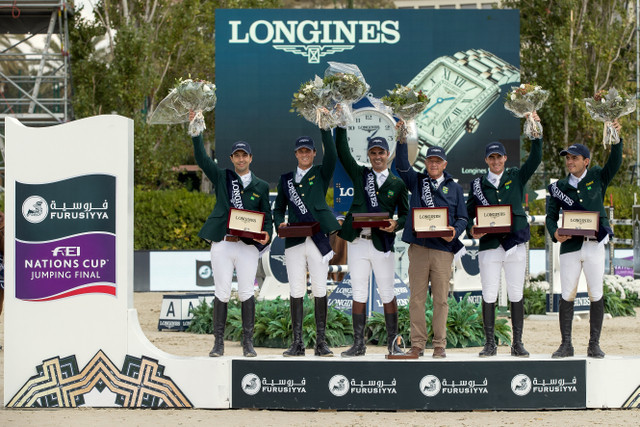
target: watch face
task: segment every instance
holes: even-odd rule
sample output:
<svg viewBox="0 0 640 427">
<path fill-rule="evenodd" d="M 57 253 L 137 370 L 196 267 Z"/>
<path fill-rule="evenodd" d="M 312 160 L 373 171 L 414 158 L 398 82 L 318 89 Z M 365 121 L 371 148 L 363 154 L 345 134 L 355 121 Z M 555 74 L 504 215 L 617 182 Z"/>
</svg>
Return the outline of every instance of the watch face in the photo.
<svg viewBox="0 0 640 427">
<path fill-rule="evenodd" d="M 477 76 L 470 70 L 466 70 L 445 56 L 435 61 L 414 78 L 409 85 L 414 86 L 416 90 L 421 90 L 428 95 L 430 102 L 426 109 L 416 118 L 420 145 L 439 146 L 449 152 L 464 133 L 469 119 L 480 117 L 491 103 L 498 97 L 500 90 L 498 86 Z"/>
<path fill-rule="evenodd" d="M 392 155 L 395 151 L 396 141 L 396 137 L 395 120 L 389 115 L 374 108 L 367 107 L 358 109 L 353 111 L 354 121 L 347 126 L 347 132 L 348 142 L 353 158 L 361 165 L 370 166 L 367 151 L 368 140 L 374 137 L 383 137 L 388 141 L 390 153 L 389 160 L 391 163 Z"/>
</svg>

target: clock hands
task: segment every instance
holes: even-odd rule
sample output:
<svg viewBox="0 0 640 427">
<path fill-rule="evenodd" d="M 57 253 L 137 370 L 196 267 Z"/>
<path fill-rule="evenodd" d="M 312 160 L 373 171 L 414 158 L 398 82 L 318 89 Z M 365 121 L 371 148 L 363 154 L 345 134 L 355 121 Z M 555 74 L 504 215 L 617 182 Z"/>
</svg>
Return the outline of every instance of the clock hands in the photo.
<svg viewBox="0 0 640 427">
<path fill-rule="evenodd" d="M 452 100 L 456 98 L 454 97 L 450 97 L 446 98 L 438 97 L 435 103 L 425 110 L 422 114 L 426 116 L 429 111 L 437 105 L 445 101 Z"/>
</svg>

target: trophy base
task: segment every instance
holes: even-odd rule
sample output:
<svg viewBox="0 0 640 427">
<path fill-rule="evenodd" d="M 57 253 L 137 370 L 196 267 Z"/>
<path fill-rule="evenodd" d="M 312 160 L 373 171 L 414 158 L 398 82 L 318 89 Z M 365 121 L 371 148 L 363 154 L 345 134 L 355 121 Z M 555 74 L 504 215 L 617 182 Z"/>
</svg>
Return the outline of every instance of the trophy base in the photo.
<svg viewBox="0 0 640 427">
<path fill-rule="evenodd" d="M 597 231 L 595 230 L 578 229 L 562 228 L 558 228 L 558 235 L 565 236 L 573 236 L 592 237 L 596 237 L 597 235 Z"/>
<path fill-rule="evenodd" d="M 299 223 L 293 223 L 286 226 L 280 227 L 278 230 L 278 236 L 283 238 L 290 237 L 308 237 L 313 235 L 320 231 L 320 226 L 319 222 L 301 222 Z"/>
<path fill-rule="evenodd" d="M 496 234 L 502 234 L 511 232 L 511 226 L 504 226 L 486 227 L 482 227 L 476 226 L 474 227 L 474 231 L 475 233 Z"/>
<path fill-rule="evenodd" d="M 445 229 L 445 230 L 423 231 L 414 231 L 414 234 L 419 238 L 430 238 L 447 237 L 451 237 L 456 232 L 453 230 Z"/>
<path fill-rule="evenodd" d="M 263 239 L 264 235 L 261 233 L 257 233 L 249 231 L 243 230 L 232 229 L 228 229 L 228 234 L 244 238 L 257 239 Z"/>
<path fill-rule="evenodd" d="M 394 360 L 402 360 L 413 359 L 417 359 L 420 358 L 416 355 L 402 354 L 404 355 L 393 355 L 387 354 L 386 356 L 385 354 L 385 359 Z"/>
</svg>

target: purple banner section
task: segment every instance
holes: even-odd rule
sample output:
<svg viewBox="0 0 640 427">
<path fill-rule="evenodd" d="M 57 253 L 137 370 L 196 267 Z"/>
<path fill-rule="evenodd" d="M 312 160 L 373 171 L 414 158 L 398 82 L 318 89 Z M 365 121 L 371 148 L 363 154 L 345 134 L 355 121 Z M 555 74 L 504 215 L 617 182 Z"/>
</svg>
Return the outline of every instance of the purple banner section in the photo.
<svg viewBox="0 0 640 427">
<path fill-rule="evenodd" d="M 65 298 L 74 295 L 90 293 L 103 293 L 116 296 L 116 286 L 115 282 L 116 264 L 115 235 L 108 233 L 90 233 L 44 243 L 27 243 L 16 240 L 16 297 L 21 300 L 42 301 Z"/>
</svg>

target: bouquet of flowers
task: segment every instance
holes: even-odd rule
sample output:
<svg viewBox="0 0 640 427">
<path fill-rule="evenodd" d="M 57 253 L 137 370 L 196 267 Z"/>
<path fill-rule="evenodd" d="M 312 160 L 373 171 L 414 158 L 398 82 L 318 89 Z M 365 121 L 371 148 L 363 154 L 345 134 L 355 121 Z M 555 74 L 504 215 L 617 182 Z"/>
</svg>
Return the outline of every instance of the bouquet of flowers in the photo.
<svg viewBox="0 0 640 427">
<path fill-rule="evenodd" d="M 324 79 L 316 76 L 314 80 L 303 83 L 298 92 L 294 93 L 290 111 L 298 114 L 323 129 L 329 129 L 336 126 L 343 126 L 352 120 L 351 105 L 359 100 L 365 95 L 369 88 L 356 65 L 333 62 L 329 62 L 330 66 L 326 69 Z"/>
<path fill-rule="evenodd" d="M 334 103 L 331 94 L 331 90 L 320 77 L 316 76 L 314 80 L 309 81 L 302 83 L 298 92 L 294 93 L 290 112 L 296 112 L 301 116 L 323 129 L 329 129 L 336 126 L 336 120 L 331 111 Z"/>
<path fill-rule="evenodd" d="M 617 144 L 620 140 L 618 133 L 612 125 L 613 120 L 628 114 L 636 110 L 636 100 L 623 92 L 619 92 L 614 88 L 599 91 L 592 97 L 584 99 L 588 111 L 593 119 L 599 121 L 604 122 L 603 139 L 603 143 L 606 147 L 607 144 Z"/>
<path fill-rule="evenodd" d="M 542 107 L 544 103 L 548 98 L 549 92 L 534 84 L 522 84 L 518 87 L 512 87 L 506 98 L 505 104 L 505 109 L 511 112 L 517 117 L 526 118 L 523 133 L 531 139 L 537 139 L 542 136 L 543 130 L 541 123 L 534 120 L 531 113 Z"/>
<path fill-rule="evenodd" d="M 337 103 L 332 109 L 339 125 L 343 126 L 352 121 L 352 112 L 351 105 L 364 97 L 370 88 L 359 69 L 356 65 L 336 62 L 328 62 L 329 66 L 326 70 L 323 81 L 325 85 L 329 87 L 332 99 Z"/>
<path fill-rule="evenodd" d="M 416 91 L 412 88 L 398 84 L 396 84 L 394 89 L 388 90 L 389 94 L 381 98 L 382 103 L 390 108 L 395 116 L 403 120 L 402 125 L 398 126 L 397 134 L 397 138 L 400 143 L 405 142 L 408 132 L 405 122 L 412 120 L 424 110 L 429 105 L 429 98 L 421 91 Z"/>
<path fill-rule="evenodd" d="M 214 84 L 205 80 L 193 80 L 189 78 L 184 80 L 180 79 L 177 84 L 159 104 L 148 120 L 150 124 L 173 124 L 189 122 L 189 111 L 196 111 L 194 119 L 190 122 L 188 132 L 190 136 L 197 136 L 206 128 L 204 120 L 203 112 L 214 110 L 217 99 L 215 92 L 216 88 Z"/>
</svg>

